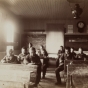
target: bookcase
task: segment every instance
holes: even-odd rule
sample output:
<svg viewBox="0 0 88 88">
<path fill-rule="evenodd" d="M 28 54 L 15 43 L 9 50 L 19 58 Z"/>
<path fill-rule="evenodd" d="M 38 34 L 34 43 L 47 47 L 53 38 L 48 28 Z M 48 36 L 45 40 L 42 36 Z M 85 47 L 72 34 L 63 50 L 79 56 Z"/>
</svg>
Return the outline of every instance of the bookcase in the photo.
<svg viewBox="0 0 88 88">
<path fill-rule="evenodd" d="M 65 41 L 64 46 L 67 47 L 74 47 L 76 51 L 77 50 L 78 50 L 79 47 L 82 47 L 84 51 L 88 51 L 88 33 L 65 33 L 64 38 Z"/>
</svg>

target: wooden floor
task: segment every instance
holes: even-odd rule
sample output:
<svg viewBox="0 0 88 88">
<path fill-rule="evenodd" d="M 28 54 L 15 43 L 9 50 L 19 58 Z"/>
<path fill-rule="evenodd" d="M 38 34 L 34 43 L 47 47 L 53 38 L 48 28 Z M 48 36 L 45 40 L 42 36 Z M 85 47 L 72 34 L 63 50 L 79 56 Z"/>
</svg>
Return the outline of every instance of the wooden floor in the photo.
<svg viewBox="0 0 88 88">
<path fill-rule="evenodd" d="M 62 78 L 62 85 L 58 86 L 60 85 L 57 86 L 55 85 L 56 79 L 54 71 L 47 71 L 46 76 L 46 78 L 45 79 L 41 79 L 41 83 L 40 81 L 38 88 L 66 88 L 65 81 L 64 83 L 64 78 Z"/>
</svg>

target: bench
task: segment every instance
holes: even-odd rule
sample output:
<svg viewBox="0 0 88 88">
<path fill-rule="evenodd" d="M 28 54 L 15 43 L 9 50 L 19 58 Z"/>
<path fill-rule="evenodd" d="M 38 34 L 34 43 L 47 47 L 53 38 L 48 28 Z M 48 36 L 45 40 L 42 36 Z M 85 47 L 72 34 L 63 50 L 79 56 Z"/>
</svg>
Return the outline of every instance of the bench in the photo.
<svg viewBox="0 0 88 88">
<path fill-rule="evenodd" d="M 0 84 L 1 88 L 31 88 L 29 87 L 30 83 L 30 82 L 34 82 L 35 80 L 37 70 L 37 66 L 36 65 L 32 65 L 28 64 L 30 65 L 15 64 L 1 64 L 0 62 Z"/>
<path fill-rule="evenodd" d="M 68 65 L 67 68 L 67 75 L 66 88 L 88 88 L 88 65 L 86 64 L 81 64 L 83 65 L 79 64 L 71 64 L 73 65 Z"/>
</svg>

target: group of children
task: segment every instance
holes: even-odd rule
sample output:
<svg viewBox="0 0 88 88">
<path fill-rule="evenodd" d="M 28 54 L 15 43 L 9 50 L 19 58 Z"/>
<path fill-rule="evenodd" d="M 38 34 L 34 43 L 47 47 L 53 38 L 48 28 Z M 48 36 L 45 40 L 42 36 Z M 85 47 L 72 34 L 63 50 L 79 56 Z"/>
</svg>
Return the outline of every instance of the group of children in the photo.
<svg viewBox="0 0 88 88">
<path fill-rule="evenodd" d="M 22 47 L 21 52 L 18 56 L 15 56 L 13 50 L 14 49 L 10 49 L 6 51 L 7 53 L 5 57 L 1 60 L 1 63 L 8 63 L 19 64 L 23 64 L 27 65 L 30 64 L 37 65 L 37 71 L 35 83 L 33 86 L 37 86 L 39 84 L 41 77 L 41 67 L 43 72 L 42 78 L 44 79 L 46 74 L 46 71 L 49 65 L 49 61 L 48 54 L 44 47 L 41 45 L 40 44 L 40 49 L 36 50 L 32 45 L 33 44 L 29 43 L 29 47 L 28 48 L 26 47 Z M 56 61 L 56 66 L 55 73 L 57 81 L 55 84 L 56 85 L 61 85 L 61 81 L 60 72 L 64 70 L 64 60 L 86 60 L 87 58 L 85 53 L 84 55 L 82 48 L 79 48 L 77 55 L 74 51 L 74 48 L 65 48 L 64 50 L 63 46 L 60 46 L 60 49 L 58 51 L 58 57 Z M 41 63 L 41 58 L 43 61 L 43 63 Z"/>
<path fill-rule="evenodd" d="M 64 70 L 64 60 L 83 60 L 83 61 L 87 60 L 87 55 L 83 53 L 83 49 L 81 48 L 78 49 L 78 53 L 76 53 L 74 52 L 74 48 L 73 47 L 69 48 L 71 47 L 66 47 L 64 50 L 63 46 L 60 46 L 60 50 L 58 52 L 58 58 L 56 62 L 56 67 L 55 71 L 57 82 L 56 81 L 55 85 L 61 85 L 61 81 L 60 72 Z"/>
<path fill-rule="evenodd" d="M 37 71 L 36 78 L 35 82 L 33 86 L 37 86 L 39 84 L 41 77 L 41 70 L 42 68 L 43 72 L 42 78 L 45 78 L 46 71 L 48 66 L 48 56 L 47 58 L 48 54 L 42 45 L 41 45 L 39 50 L 35 51 L 37 50 L 31 45 L 33 44 L 29 43 L 29 47 L 28 48 L 26 47 L 22 47 L 21 52 L 18 56 L 15 56 L 13 50 L 14 49 L 10 49 L 5 52 L 7 52 L 5 57 L 1 60 L 1 63 L 8 63 L 19 64 L 23 64 L 27 65 L 30 64 L 37 65 Z M 42 64 L 40 58 L 43 59 L 43 63 Z"/>
</svg>

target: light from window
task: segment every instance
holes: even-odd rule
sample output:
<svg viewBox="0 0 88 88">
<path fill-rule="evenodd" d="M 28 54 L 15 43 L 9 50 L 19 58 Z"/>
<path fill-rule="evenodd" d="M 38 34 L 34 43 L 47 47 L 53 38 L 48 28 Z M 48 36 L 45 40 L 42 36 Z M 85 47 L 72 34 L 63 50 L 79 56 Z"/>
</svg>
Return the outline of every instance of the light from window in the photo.
<svg viewBox="0 0 88 88">
<path fill-rule="evenodd" d="M 9 42 L 14 42 L 14 26 L 12 22 L 8 21 L 8 23 L 7 21 L 5 27 L 6 37 L 6 41 Z M 7 46 L 6 50 L 7 49 L 8 50 L 9 49 L 13 49 L 13 46 Z"/>
</svg>

